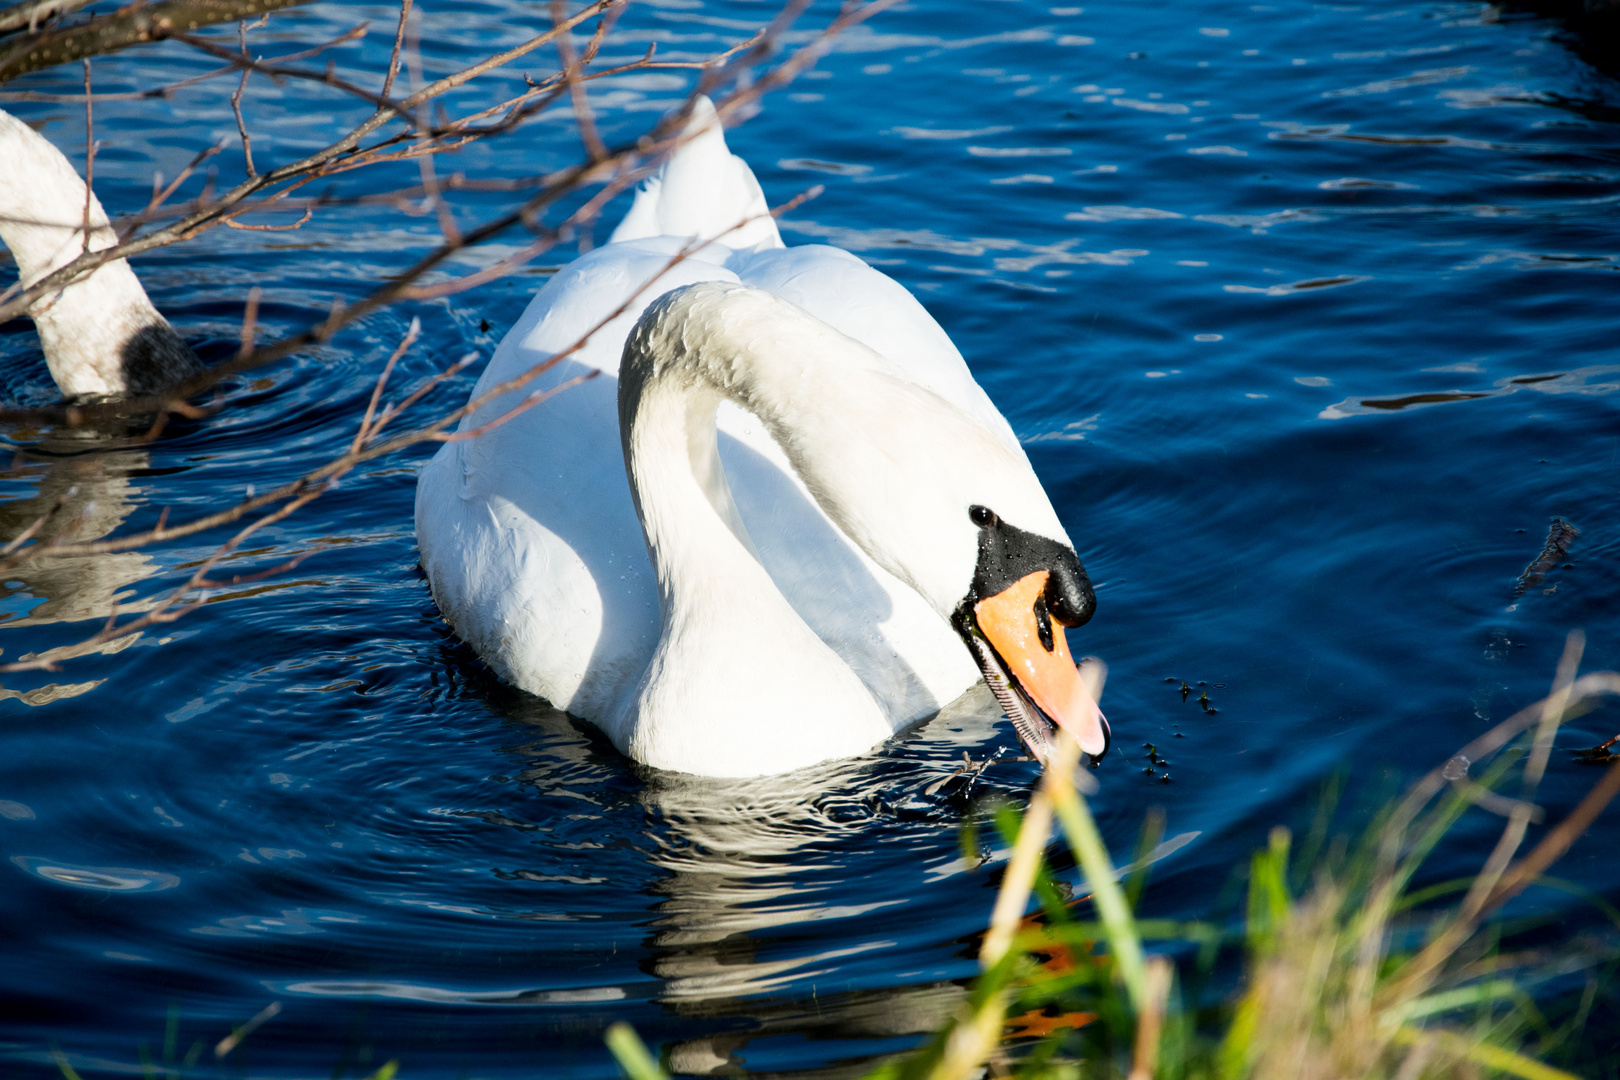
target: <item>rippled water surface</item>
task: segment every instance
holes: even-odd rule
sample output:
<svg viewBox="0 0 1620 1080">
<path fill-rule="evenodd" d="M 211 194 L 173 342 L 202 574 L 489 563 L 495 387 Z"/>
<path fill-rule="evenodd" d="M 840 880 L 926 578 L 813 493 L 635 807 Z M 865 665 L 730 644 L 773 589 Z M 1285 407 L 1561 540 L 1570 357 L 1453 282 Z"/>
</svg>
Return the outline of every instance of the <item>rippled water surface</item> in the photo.
<svg viewBox="0 0 1620 1080">
<path fill-rule="evenodd" d="M 827 192 L 783 221 L 786 240 L 845 246 L 913 289 L 947 329 L 1024 442 L 1098 587 L 1099 615 L 1071 641 L 1111 663 L 1106 704 L 1118 738 L 1094 805 L 1122 862 L 1149 807 L 1162 806 L 1179 847 L 1160 860 L 1146 903 L 1153 914 L 1205 918 L 1270 825 L 1300 822 L 1332 774 L 1384 792 L 1541 693 L 1570 627 L 1589 633 L 1588 668 L 1620 666 L 1620 397 L 1617 89 L 1555 20 L 1478 5 L 912 2 L 861 28 L 730 137 L 777 203 L 818 182 Z M 274 1001 L 282 1008 L 231 1060 L 284 1077 L 364 1071 L 397 1056 L 410 1076 L 612 1074 L 599 1032 L 627 1018 L 683 1072 L 842 1070 L 916 1042 L 960 997 L 995 881 L 961 867 L 961 785 L 929 790 L 961 760 L 1015 747 L 985 695 L 866 757 L 763 783 L 707 782 L 634 770 L 588 728 L 501 684 L 440 623 L 416 563 L 411 499 L 425 450 L 382 461 L 253 542 L 235 573 L 307 556 L 293 571 L 236 589 L 121 649 L 8 681 L 0 709 L 0 1057 L 14 1074 L 48 1073 L 56 1046 L 87 1076 L 140 1070 L 141 1054 L 208 1046 Z M 308 471 L 351 437 L 378 368 L 414 315 L 424 334 L 395 377 L 417 382 L 471 350 L 485 359 L 548 272 L 539 266 L 446 300 L 374 314 L 322 347 L 232 384 L 220 416 L 176 423 L 155 445 L 110 451 L 93 439 L 12 430 L 27 447 L 0 477 L 7 537 L 70 486 L 93 535 L 201 513 Z M 385 209 L 324 214 L 296 233 L 217 232 L 137 261 L 157 305 L 212 360 L 230 354 L 251 285 L 269 334 L 297 330 L 429 249 L 438 224 Z M 179 582 L 219 538 L 203 536 L 108 561 L 17 572 L 0 593 L 0 645 L 7 659 L 88 636 L 116 597 L 130 612 Z M 113 213 L 143 205 L 156 169 L 168 175 L 235 126 L 217 83 L 169 99 L 101 106 L 95 185 Z M 745 38 L 772 10 L 743 0 L 665 0 L 630 12 L 603 56 L 701 56 Z M 427 2 L 422 39 L 430 77 L 533 33 L 542 5 Z M 295 158 L 324 141 L 305 118 L 339 99 L 316 87 L 259 83 L 246 98 L 260 164 Z M 546 120 L 456 161 L 471 176 L 530 176 L 578 157 L 570 123 Z M 629 138 L 679 99 L 691 73 L 677 70 L 596 92 L 605 135 Z M 0 326 L 0 386 L 11 401 L 53 398 L 30 323 Z M 212 65 L 170 47 L 96 62 L 98 90 L 128 89 Z M 307 44 L 389 8 L 328 3 L 275 15 L 266 40 Z M 1613 897 L 1620 885 L 1608 820 L 1559 867 L 1561 875 Z M 79 106 L 11 101 L 75 160 L 84 164 Z M 1494 840 L 1484 822 L 1456 835 L 1429 870 L 1436 880 L 1468 869 Z M 1535 583 L 1519 583 L 1558 517 L 1580 530 L 1568 556 Z M 1543 794 L 1557 817 L 1594 774 L 1557 754 Z M 1008 752 L 973 791 L 1021 796 L 1034 774 Z M 377 71 L 387 56 L 387 28 L 338 53 L 341 70 Z M 1620 725 L 1612 709 L 1583 718 L 1558 736 L 1564 749 L 1598 743 Z M 1592 921 L 1577 897 L 1541 889 L 1519 903 Z M 33 75 L 5 89 L 71 92 L 76 68 Z M 465 399 L 478 364 L 427 403 L 447 408 Z M 218 158 L 222 183 L 242 168 L 234 145 Z M 469 222 L 499 200 L 467 200 Z"/>
</svg>

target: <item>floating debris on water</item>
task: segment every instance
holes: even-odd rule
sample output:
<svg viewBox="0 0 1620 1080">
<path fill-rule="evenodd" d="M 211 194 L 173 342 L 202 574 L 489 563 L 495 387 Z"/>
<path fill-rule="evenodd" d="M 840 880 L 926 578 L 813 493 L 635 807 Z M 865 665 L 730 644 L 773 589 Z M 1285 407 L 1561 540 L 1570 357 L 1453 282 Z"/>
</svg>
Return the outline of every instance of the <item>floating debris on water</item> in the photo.
<svg viewBox="0 0 1620 1080">
<path fill-rule="evenodd" d="M 1537 558 L 1529 564 L 1517 579 L 1513 596 L 1520 597 L 1530 588 L 1540 584 L 1549 572 L 1565 561 L 1574 540 L 1580 533 L 1576 527 L 1562 518 L 1554 518 L 1543 548 Z"/>
</svg>

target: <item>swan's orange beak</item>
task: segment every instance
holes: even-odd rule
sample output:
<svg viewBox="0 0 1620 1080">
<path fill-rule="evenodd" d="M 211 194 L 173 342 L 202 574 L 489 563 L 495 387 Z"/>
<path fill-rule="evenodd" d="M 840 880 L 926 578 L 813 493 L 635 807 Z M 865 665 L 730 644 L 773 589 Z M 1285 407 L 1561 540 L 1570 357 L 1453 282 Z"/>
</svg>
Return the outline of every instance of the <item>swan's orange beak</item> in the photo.
<svg viewBox="0 0 1620 1080">
<path fill-rule="evenodd" d="M 1067 647 L 1064 628 L 1048 616 L 1043 598 L 1049 574 L 1045 569 L 1026 574 L 1000 593 L 974 603 L 973 612 L 979 628 L 1021 689 L 1049 719 L 1073 733 L 1083 751 L 1096 760 L 1106 752 L 1110 741 L 1105 720 L 1084 686 Z"/>
</svg>

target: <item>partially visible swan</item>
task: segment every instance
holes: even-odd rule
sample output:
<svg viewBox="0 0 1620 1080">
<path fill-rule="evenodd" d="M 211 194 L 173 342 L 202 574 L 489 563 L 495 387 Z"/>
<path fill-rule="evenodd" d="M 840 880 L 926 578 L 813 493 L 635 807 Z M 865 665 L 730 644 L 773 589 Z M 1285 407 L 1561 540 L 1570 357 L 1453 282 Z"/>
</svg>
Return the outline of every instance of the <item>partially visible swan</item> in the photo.
<svg viewBox="0 0 1620 1080">
<path fill-rule="evenodd" d="M 475 396 L 564 350 L 654 277 L 658 280 L 538 385 L 554 386 L 582 374 L 600 374 L 478 436 L 444 445 L 419 478 L 415 520 L 424 568 L 445 619 L 504 678 L 595 724 L 630 758 L 658 768 L 715 776 L 768 775 L 863 752 L 958 697 L 983 673 L 1033 751 L 1044 757 L 1048 717 L 1072 729 L 1093 757 L 1107 750 L 1108 730 L 1082 688 L 1061 629 L 1089 619 L 1095 600 L 1079 559 L 1017 441 L 940 327 L 903 287 L 846 252 L 826 246 L 784 247 L 751 170 L 728 152 L 711 104 L 700 99 L 683 146 L 644 188 L 610 242 L 558 271 L 507 335 L 473 392 Z M 462 422 L 464 432 L 502 415 L 533 389 L 534 383 L 485 406 Z M 668 270 L 669 257 L 691 238 L 720 238 Z"/>
<path fill-rule="evenodd" d="M 52 378 L 65 398 L 110 397 L 158 392 L 201 368 L 194 355 L 153 306 L 126 260 L 120 259 L 30 306 Z M 35 541 L 96 541 L 117 529 L 140 501 L 131 477 L 150 465 L 146 451 L 98 442 L 107 431 L 80 428 L 54 434 L 15 456 L 3 477 L 35 485 L 36 494 L 0 503 L 0 542 L 11 540 L 55 506 Z M 70 163 L 52 144 L 14 117 L 0 109 L 0 240 L 10 249 L 23 284 L 31 283 L 69 262 L 83 251 L 86 187 Z M 130 587 L 153 572 L 152 557 L 141 552 L 115 552 L 32 561 L 9 570 L 0 589 L 0 630 L 35 634 L 37 626 L 146 610 L 153 601 L 137 598 Z M 30 693 L 0 692 L 39 706 L 92 690 L 98 682 L 48 685 Z M 116 241 L 100 203 L 90 198 L 91 249 L 102 250 Z M 130 636 L 106 647 L 111 652 L 135 642 Z M 85 453 L 87 443 L 100 452 Z"/>
<path fill-rule="evenodd" d="M 126 260 L 118 259 L 30 306 L 52 377 L 65 398 L 155 394 L 201 369 L 194 354 L 153 305 Z M 76 259 L 84 250 L 86 186 L 68 160 L 47 140 L 18 119 L 0 109 L 0 239 L 11 252 L 25 287 Z M 89 208 L 90 250 L 102 250 L 117 243 L 106 214 L 92 194 Z"/>
</svg>

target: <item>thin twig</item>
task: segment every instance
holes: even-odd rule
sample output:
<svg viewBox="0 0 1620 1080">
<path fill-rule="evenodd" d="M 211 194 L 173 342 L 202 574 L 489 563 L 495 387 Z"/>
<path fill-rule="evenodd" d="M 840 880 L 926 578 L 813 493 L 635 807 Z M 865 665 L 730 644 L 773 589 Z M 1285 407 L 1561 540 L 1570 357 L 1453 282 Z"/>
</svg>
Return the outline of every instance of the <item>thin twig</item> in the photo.
<svg viewBox="0 0 1620 1080">
<path fill-rule="evenodd" d="M 504 413 L 477 427 L 453 433 L 437 432 L 431 436 L 434 440 L 448 443 L 467 440 L 481 436 L 515 418 L 524 412 L 563 391 L 592 380 L 602 373 L 598 370 L 592 370 L 564 381 L 554 387 L 533 391 Z"/>
<path fill-rule="evenodd" d="M 569 88 L 577 130 L 589 158 L 593 163 L 603 161 L 609 154 L 597 131 L 583 84 L 579 80 L 581 61 L 566 33 L 556 38 L 556 47 L 563 69 L 563 78 Z M 554 25 L 558 25 L 567 18 L 566 0 L 551 0 L 551 12 Z"/>
<path fill-rule="evenodd" d="M 200 152 L 184 167 L 171 183 L 159 190 L 158 185 L 160 174 L 154 175 L 154 193 L 148 205 L 120 234 L 120 245 L 141 225 L 145 223 L 196 169 L 200 164 L 221 151 L 224 143 L 218 143 Z"/>
<path fill-rule="evenodd" d="M 91 210 L 93 195 L 94 162 L 95 150 L 93 123 L 93 110 L 91 88 L 91 60 L 86 56 L 82 62 L 85 97 L 86 141 L 86 168 L 84 180 L 85 188 L 83 215 L 82 253 L 88 253 L 90 249 L 91 235 Z"/>
<path fill-rule="evenodd" d="M 250 355 L 253 349 L 261 290 L 257 285 L 250 289 L 245 307 L 240 336 L 239 356 Z"/>
<path fill-rule="evenodd" d="M 72 13 L 87 5 L 92 0 L 23 0 L 0 11 L 0 35 L 22 29 L 29 35 L 35 34 L 40 23 Z"/>
<path fill-rule="evenodd" d="M 226 226 L 233 229 L 247 231 L 275 232 L 292 231 L 300 228 L 312 218 L 314 208 L 306 208 L 300 218 L 291 224 L 283 225 L 257 225 L 241 223 L 235 219 L 236 215 L 224 220 Z M 246 213 L 253 211 L 249 209 L 241 212 Z"/>
<path fill-rule="evenodd" d="M 247 129 L 241 107 L 241 101 L 252 69 L 244 65 L 238 87 L 230 99 L 238 128 L 244 156 L 246 174 L 251 178 L 257 175 L 251 153 L 251 138 Z M 247 21 L 238 21 L 238 32 L 241 56 L 244 61 L 250 61 L 246 40 Z M 257 25 L 263 25 L 266 15 Z"/>
<path fill-rule="evenodd" d="M 402 0 L 399 19 L 387 73 L 381 92 L 383 98 L 389 97 L 399 69 L 401 50 L 407 24 L 412 8 L 412 0 Z"/>
<path fill-rule="evenodd" d="M 350 454 L 356 453 L 367 440 L 378 402 L 395 365 L 420 334 L 420 318 L 413 317 L 406 334 L 389 358 L 376 382 L 365 413 L 350 448 Z"/>
<path fill-rule="evenodd" d="M 234 68 L 239 68 L 245 73 L 256 72 L 276 79 L 291 78 L 316 82 L 335 88 L 369 103 L 383 111 L 394 112 L 404 118 L 406 111 L 404 107 L 388 98 L 378 95 L 352 82 L 337 77 L 331 59 L 325 69 L 317 70 L 290 67 L 249 58 L 216 44 L 211 39 L 192 34 L 176 33 L 173 38 L 212 56 L 229 61 Z"/>
<path fill-rule="evenodd" d="M 15 538 L 0 548 L 0 557 L 8 556 L 17 550 L 50 521 L 78 492 L 77 486 L 71 486 L 58 497 L 49 508 Z"/>
</svg>

